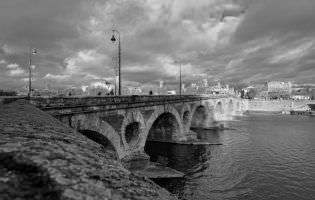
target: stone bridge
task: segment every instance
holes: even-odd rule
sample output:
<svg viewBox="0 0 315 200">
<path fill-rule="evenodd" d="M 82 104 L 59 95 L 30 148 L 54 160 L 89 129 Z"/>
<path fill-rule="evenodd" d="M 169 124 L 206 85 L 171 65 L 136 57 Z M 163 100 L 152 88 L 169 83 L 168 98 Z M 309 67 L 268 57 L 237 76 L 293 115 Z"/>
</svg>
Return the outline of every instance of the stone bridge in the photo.
<svg viewBox="0 0 315 200">
<path fill-rule="evenodd" d="M 37 107 L 50 114 L 69 126 L 77 130 L 89 138 L 103 145 L 112 147 L 116 152 L 118 157 L 125 163 L 134 163 L 131 161 L 138 160 L 147 161 L 149 158 L 144 151 L 147 140 L 160 141 L 181 141 L 190 140 L 195 138 L 194 132 L 189 129 L 193 127 L 213 127 L 218 125 L 220 121 L 229 120 L 235 115 L 242 114 L 245 105 L 242 100 L 234 97 L 193 96 L 190 95 L 178 96 L 132 96 L 110 97 L 52 97 L 48 98 L 40 97 L 31 97 L 30 102 Z"/>
</svg>

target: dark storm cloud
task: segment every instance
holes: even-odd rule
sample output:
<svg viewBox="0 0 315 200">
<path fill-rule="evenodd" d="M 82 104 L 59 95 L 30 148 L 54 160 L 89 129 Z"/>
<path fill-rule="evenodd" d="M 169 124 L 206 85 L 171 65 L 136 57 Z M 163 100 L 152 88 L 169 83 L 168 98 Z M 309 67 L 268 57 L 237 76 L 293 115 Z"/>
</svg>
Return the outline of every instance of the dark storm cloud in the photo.
<svg viewBox="0 0 315 200">
<path fill-rule="evenodd" d="M 35 0 L 1 0 L 0 8 L 0 87 L 25 88 L 26 71 L 28 66 L 28 53 L 31 46 L 39 49 L 39 54 L 33 57 L 36 67 L 34 71 L 35 83 L 40 88 L 46 81 L 59 86 L 79 86 L 95 80 L 106 79 L 111 80 L 114 75 L 115 57 L 117 61 L 117 43 L 112 44 L 110 40 L 112 28 L 117 29 L 121 32 L 122 48 L 122 64 L 123 80 L 134 85 L 156 84 L 159 79 L 171 84 L 177 82 L 178 72 L 178 61 L 183 64 L 185 81 L 192 82 L 207 77 L 213 80 L 219 80 L 227 82 L 250 83 L 276 79 L 302 81 L 307 81 L 314 77 L 314 57 L 315 41 L 313 36 L 315 24 L 314 19 L 315 2 L 308 0 L 200 0 L 196 2 L 188 0 Z"/>
<path fill-rule="evenodd" d="M 313 34 L 315 30 L 315 11 L 315 1 L 309 0 L 256 0 L 255 3 L 252 3 L 250 8 L 246 14 L 245 18 L 238 28 L 236 34 L 236 38 L 242 41 L 246 41 L 268 35 L 272 34 L 272 35 L 280 37 L 285 36 L 288 34 L 299 34 L 303 36 Z"/>
<path fill-rule="evenodd" d="M 304 81 L 313 81 L 311 78 L 315 76 L 314 65 L 315 40 L 314 36 L 315 24 L 314 20 L 315 1 L 303 0 L 299 1 L 291 0 L 254 0 L 245 2 L 244 7 L 246 7 L 244 16 L 232 37 L 231 43 L 224 49 L 217 49 L 217 52 L 210 55 L 210 59 L 214 61 L 214 66 L 207 70 L 208 74 L 215 70 L 217 79 L 247 83 L 263 82 L 269 80 L 279 80 L 303 82 Z"/>
<path fill-rule="evenodd" d="M 56 0 L 52 1 L 32 0 L 22 1 L 24 0 L 5 0 L 1 1 L 0 12 L 0 18 L 1 32 L 0 39 L 5 42 L 18 45 L 21 43 L 34 43 L 43 49 L 48 48 L 56 41 L 61 41 L 65 39 L 70 39 L 79 36 L 75 28 L 81 21 L 86 20 L 87 14 L 82 8 L 83 2 L 85 1 L 75 0 Z"/>
<path fill-rule="evenodd" d="M 71 42 L 81 38 L 79 29 L 83 26 L 90 16 L 87 9 L 82 9 L 93 5 L 89 2 L 78 0 L 56 0 L 52 1 L 34 0 L 5 0 L 0 2 L 0 46 L 4 49 L 8 49 L 2 55 L 2 59 L 9 63 L 18 63 L 24 70 L 27 66 L 29 48 L 32 47 L 39 49 L 39 54 L 34 57 L 34 61 L 38 67 L 35 73 L 43 75 L 48 72 L 61 73 L 59 67 L 62 67 L 65 58 L 77 49 L 72 49 Z M 24 81 L 16 80 L 12 85 L 14 87 L 24 85 Z M 1 81 L 5 79 L 1 76 Z"/>
</svg>

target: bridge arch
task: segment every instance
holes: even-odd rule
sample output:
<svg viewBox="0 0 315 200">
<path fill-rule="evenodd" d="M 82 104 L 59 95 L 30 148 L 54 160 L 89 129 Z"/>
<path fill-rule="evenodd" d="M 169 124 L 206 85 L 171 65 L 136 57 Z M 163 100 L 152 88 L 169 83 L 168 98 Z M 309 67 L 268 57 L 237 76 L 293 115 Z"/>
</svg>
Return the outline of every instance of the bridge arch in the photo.
<svg viewBox="0 0 315 200">
<path fill-rule="evenodd" d="M 104 146 L 113 147 L 119 159 L 123 158 L 125 155 L 125 153 L 121 139 L 119 135 L 114 129 L 114 128 L 105 121 L 101 119 L 98 115 L 76 115 L 71 118 L 71 123 L 73 128 L 74 128 L 90 139 Z"/>
<path fill-rule="evenodd" d="M 218 101 L 215 103 L 214 110 L 214 117 L 216 121 L 222 120 L 224 115 L 224 106 L 222 101 Z"/>
<path fill-rule="evenodd" d="M 126 149 L 132 150 L 135 151 L 139 150 L 140 146 L 142 140 L 144 140 L 146 128 L 144 118 L 140 111 L 131 111 L 126 113 L 123 122 L 122 121 L 121 132 L 122 140 Z"/>
<path fill-rule="evenodd" d="M 181 109 L 180 114 L 184 129 L 186 129 L 183 131 L 188 132 L 190 128 L 190 120 L 191 112 L 191 108 L 189 104 L 185 103 Z"/>
<path fill-rule="evenodd" d="M 240 102 L 238 100 L 236 103 L 236 109 L 238 112 L 242 110 L 241 109 Z"/>
<path fill-rule="evenodd" d="M 233 115 L 234 109 L 234 101 L 231 99 L 229 99 L 228 102 L 227 112 L 229 115 Z"/>
<path fill-rule="evenodd" d="M 215 109 L 214 109 L 216 113 L 220 114 L 224 114 L 224 110 L 222 101 L 218 101 L 215 105 Z"/>
<path fill-rule="evenodd" d="M 146 126 L 145 139 L 154 139 L 156 136 L 158 140 L 164 139 L 158 136 L 160 135 L 166 138 L 174 140 L 179 139 L 184 137 L 184 129 L 180 115 L 174 107 L 170 105 L 165 105 L 167 106 L 156 108 L 147 121 Z M 142 142 L 144 148 L 145 142 L 147 140 L 143 140 Z"/>
<path fill-rule="evenodd" d="M 229 102 L 228 104 L 229 108 L 233 109 L 234 105 L 234 103 L 233 99 L 229 99 L 228 103 Z"/>
<path fill-rule="evenodd" d="M 206 103 L 202 103 L 204 104 L 197 104 L 193 107 L 190 121 L 190 126 L 193 127 L 202 127 L 206 125 L 207 124 L 207 120 L 209 115 L 209 110 L 208 106 L 210 106 Z"/>
</svg>

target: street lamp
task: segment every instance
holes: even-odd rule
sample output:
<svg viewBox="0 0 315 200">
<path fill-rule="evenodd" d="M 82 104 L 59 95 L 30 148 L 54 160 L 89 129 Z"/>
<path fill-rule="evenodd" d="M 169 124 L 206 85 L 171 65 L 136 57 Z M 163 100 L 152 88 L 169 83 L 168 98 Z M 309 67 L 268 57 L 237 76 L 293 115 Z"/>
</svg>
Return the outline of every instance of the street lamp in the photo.
<svg viewBox="0 0 315 200">
<path fill-rule="evenodd" d="M 28 97 L 32 96 L 31 95 L 32 89 L 32 81 L 31 83 L 32 75 L 32 68 L 31 70 L 32 64 L 32 55 L 33 55 L 37 54 L 37 50 L 35 48 L 31 49 L 33 48 L 30 48 L 29 55 L 29 86 Z"/>
<path fill-rule="evenodd" d="M 115 30 L 112 30 L 113 34 L 111 38 L 111 40 L 114 44 L 116 42 L 115 33 L 118 34 L 118 94 L 120 97 L 121 93 L 121 48 L 120 35 L 119 31 Z"/>
<path fill-rule="evenodd" d="M 175 63 L 179 63 L 179 94 L 181 98 L 182 90 L 182 64 L 176 61 L 175 62 Z"/>
</svg>

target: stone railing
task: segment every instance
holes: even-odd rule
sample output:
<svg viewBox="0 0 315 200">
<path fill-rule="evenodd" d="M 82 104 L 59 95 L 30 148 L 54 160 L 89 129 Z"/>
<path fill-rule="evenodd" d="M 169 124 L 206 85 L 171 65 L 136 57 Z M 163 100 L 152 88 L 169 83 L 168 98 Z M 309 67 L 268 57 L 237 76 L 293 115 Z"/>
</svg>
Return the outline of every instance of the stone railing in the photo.
<svg viewBox="0 0 315 200">
<path fill-rule="evenodd" d="M 30 100 L 30 103 L 42 109 L 59 108 L 66 108 L 92 106 L 113 105 L 126 104 L 130 105 L 131 104 L 147 103 L 151 105 L 158 104 L 162 104 L 184 102 L 199 101 L 209 99 L 215 99 L 226 98 L 231 97 L 226 95 L 180 95 L 182 96 L 176 95 L 134 95 L 130 96 L 86 96 L 78 97 L 80 96 L 66 97 L 33 97 L 29 98 L 25 97 L 0 97 L 0 104 L 5 104 L 21 99 Z"/>
<path fill-rule="evenodd" d="M 225 98 L 221 96 L 195 95 L 181 95 L 183 96 L 175 95 L 162 95 L 142 96 L 134 95 L 132 96 L 106 96 L 98 97 L 100 96 L 77 97 L 33 97 L 29 100 L 32 104 L 42 109 L 59 108 L 65 107 L 70 108 L 74 107 L 91 106 L 114 105 L 126 104 L 130 105 L 135 104 L 148 104 L 152 105 L 157 104 L 162 104 L 184 102 L 199 101 L 208 99 Z"/>
</svg>

